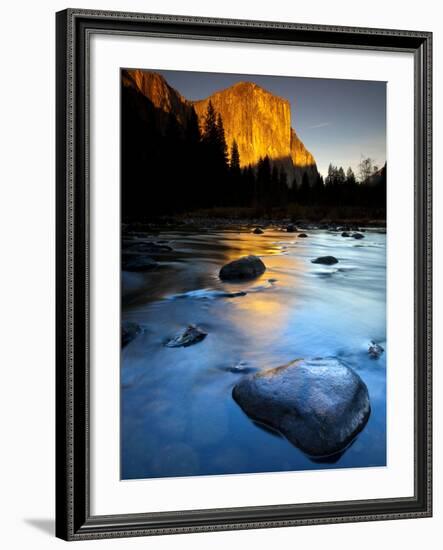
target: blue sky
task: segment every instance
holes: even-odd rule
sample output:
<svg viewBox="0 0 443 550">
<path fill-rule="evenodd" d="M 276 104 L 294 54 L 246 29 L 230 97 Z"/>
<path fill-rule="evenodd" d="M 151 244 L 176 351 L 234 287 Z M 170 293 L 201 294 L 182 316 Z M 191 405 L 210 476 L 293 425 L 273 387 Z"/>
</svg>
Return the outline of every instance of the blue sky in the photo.
<svg viewBox="0 0 443 550">
<path fill-rule="evenodd" d="M 240 81 L 252 81 L 271 92 L 289 100 L 291 104 L 292 125 L 305 145 L 315 157 L 320 172 L 325 176 L 329 163 L 346 168 L 350 165 L 356 173 L 362 156 L 372 157 L 378 166 L 382 166 L 386 160 L 386 82 L 311 78 L 177 71 L 154 70 L 163 75 L 168 83 L 188 99 L 202 99 L 217 91 L 228 87 Z"/>
</svg>

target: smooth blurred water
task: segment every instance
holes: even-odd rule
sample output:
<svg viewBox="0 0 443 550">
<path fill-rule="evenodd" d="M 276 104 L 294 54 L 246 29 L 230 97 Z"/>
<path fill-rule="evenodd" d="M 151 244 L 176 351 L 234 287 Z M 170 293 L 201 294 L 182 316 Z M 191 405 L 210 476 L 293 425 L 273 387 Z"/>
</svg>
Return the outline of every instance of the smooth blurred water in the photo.
<svg viewBox="0 0 443 550">
<path fill-rule="evenodd" d="M 386 351 L 378 360 L 370 359 L 367 352 L 370 341 L 374 340 L 386 348 L 386 235 L 368 229 L 364 239 L 342 238 L 341 234 L 317 230 L 308 231 L 309 237 L 304 239 L 274 228 L 261 235 L 251 234 L 251 227 L 225 230 L 181 231 L 163 232 L 156 237 L 141 234 L 133 239 L 151 241 L 167 240 L 173 251 L 156 257 L 161 263 L 154 272 L 122 274 L 122 321 L 136 321 L 144 331 L 122 350 L 121 373 L 121 479 L 354 467 L 382 466 L 386 465 Z M 232 386 L 247 372 L 279 366 L 297 358 L 334 356 L 356 370 L 368 386 L 372 410 L 369 422 L 350 447 L 334 463 L 314 462 L 280 435 L 250 421 L 231 397 Z M 252 282 L 230 284 L 219 281 L 218 272 L 224 263 L 247 254 L 260 255 L 267 268 L 265 274 Z M 187 348 L 167 348 L 165 342 L 192 322 L 209 334 L 203 341 Z M 324 255 L 334 255 L 340 262 L 332 266 L 313 265 L 310 260 Z M 232 292 L 246 290 L 246 295 L 233 298 L 220 297 L 216 291 Z"/>
</svg>

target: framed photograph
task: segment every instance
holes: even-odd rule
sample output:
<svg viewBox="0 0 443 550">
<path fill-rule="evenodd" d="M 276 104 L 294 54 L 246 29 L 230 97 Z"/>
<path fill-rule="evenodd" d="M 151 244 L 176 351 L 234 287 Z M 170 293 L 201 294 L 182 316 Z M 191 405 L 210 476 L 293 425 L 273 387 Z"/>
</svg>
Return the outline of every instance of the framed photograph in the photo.
<svg viewBox="0 0 443 550">
<path fill-rule="evenodd" d="M 68 540 L 428 517 L 432 514 L 431 439 L 431 33 L 69 9 L 57 14 L 57 354 L 56 534 Z"/>
</svg>

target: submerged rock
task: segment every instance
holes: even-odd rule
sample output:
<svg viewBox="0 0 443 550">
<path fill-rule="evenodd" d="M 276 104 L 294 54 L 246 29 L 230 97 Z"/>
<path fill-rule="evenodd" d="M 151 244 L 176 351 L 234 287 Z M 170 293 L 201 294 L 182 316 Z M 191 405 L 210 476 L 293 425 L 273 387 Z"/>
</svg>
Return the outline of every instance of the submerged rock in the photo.
<svg viewBox="0 0 443 550">
<path fill-rule="evenodd" d="M 246 296 L 248 292 L 244 291 L 226 292 L 225 291 L 210 289 L 200 289 L 196 290 L 190 291 L 184 293 L 176 294 L 169 297 L 170 300 L 183 299 L 189 298 L 193 299 L 212 300 L 220 298 L 233 298 Z"/>
<path fill-rule="evenodd" d="M 203 340 L 207 335 L 207 334 L 194 325 L 189 325 L 186 329 L 175 336 L 168 341 L 165 345 L 167 347 L 186 347 L 197 343 Z"/>
<path fill-rule="evenodd" d="M 122 256 L 122 270 L 125 271 L 135 272 L 146 271 L 153 269 L 158 266 L 158 262 L 151 258 L 150 257 L 133 254 L 126 254 Z"/>
<path fill-rule="evenodd" d="M 229 367 L 228 368 L 229 372 L 243 374 L 248 374 L 256 371 L 256 369 L 252 367 L 248 366 L 247 362 L 243 360 L 242 360 L 237 363 Z"/>
<path fill-rule="evenodd" d="M 332 265 L 338 263 L 338 261 L 335 257 L 331 256 L 325 256 L 323 257 L 319 257 L 313 260 L 311 260 L 311 263 L 317 264 Z"/>
<path fill-rule="evenodd" d="M 254 235 L 255 234 L 263 234 L 264 232 L 261 228 L 257 227 L 253 230 Z"/>
<path fill-rule="evenodd" d="M 249 255 L 233 261 L 222 267 L 219 273 L 220 280 L 227 280 L 252 279 L 259 276 L 265 272 L 266 266 L 258 256 Z"/>
<path fill-rule="evenodd" d="M 365 236 L 363 234 L 359 233 L 355 233 L 351 236 L 355 239 L 363 239 Z"/>
<path fill-rule="evenodd" d="M 141 328 L 136 322 L 124 321 L 121 326 L 121 347 L 123 348 L 129 344 L 136 336 L 142 332 Z"/>
<path fill-rule="evenodd" d="M 159 244 L 152 242 L 147 242 L 141 241 L 139 242 L 135 241 L 127 245 L 127 248 L 132 251 L 152 253 L 158 254 L 159 253 L 169 252 L 173 250 L 169 245 L 163 244 Z"/>
<path fill-rule="evenodd" d="M 312 360 L 298 360 L 283 366 L 246 376 L 233 387 L 233 398 L 249 417 L 281 432 L 289 441 L 309 455 L 316 457 L 330 456 L 343 451 L 364 427 L 370 415 L 370 405 L 367 387 L 357 373 L 335 359 L 314 359 Z"/>
<path fill-rule="evenodd" d="M 219 295 L 219 297 L 225 298 L 229 298 L 242 297 L 247 295 L 247 292 L 243 291 L 238 291 L 234 292 L 221 292 Z"/>
<path fill-rule="evenodd" d="M 377 343 L 373 341 L 371 341 L 371 342 L 368 349 L 368 353 L 371 359 L 378 359 L 382 354 L 384 352 L 384 348 L 380 345 Z"/>
<path fill-rule="evenodd" d="M 305 233 L 299 233 L 298 236 L 300 238 L 306 238 L 309 236 Z"/>
</svg>

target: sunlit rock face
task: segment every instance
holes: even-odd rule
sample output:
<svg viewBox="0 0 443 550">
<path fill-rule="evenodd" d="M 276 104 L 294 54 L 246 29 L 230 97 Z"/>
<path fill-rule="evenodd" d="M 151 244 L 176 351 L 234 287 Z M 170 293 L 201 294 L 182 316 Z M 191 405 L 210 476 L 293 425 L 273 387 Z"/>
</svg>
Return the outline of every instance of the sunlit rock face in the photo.
<svg viewBox="0 0 443 550">
<path fill-rule="evenodd" d="M 186 124 L 191 106 L 187 100 L 176 90 L 170 86 L 162 76 L 154 72 L 144 71 L 138 69 L 134 70 L 122 70 L 122 80 L 123 86 L 129 87 L 138 91 L 151 101 L 155 108 L 165 113 L 174 113 L 178 121 L 182 124 Z"/>
<path fill-rule="evenodd" d="M 290 102 L 265 90 L 252 82 L 240 82 L 227 89 L 217 92 L 203 100 L 193 102 L 197 114 L 202 125 L 209 101 L 211 101 L 216 111 L 220 113 L 223 120 L 227 143 L 230 148 L 235 138 L 239 149 L 241 166 L 256 165 L 260 159 L 266 156 L 286 170 L 289 184 L 295 179 L 299 185 L 304 172 L 307 172 L 310 180 L 317 175 L 317 169 L 314 157 L 305 147 L 291 127 L 291 109 Z"/>
<path fill-rule="evenodd" d="M 306 148 L 293 129 L 291 127 L 291 137 L 290 141 L 291 159 L 293 167 L 293 177 L 299 186 L 301 184 L 303 176 L 306 172 L 309 182 L 313 182 L 318 176 L 318 172 L 315 160 L 313 156 Z"/>
<path fill-rule="evenodd" d="M 313 156 L 306 148 L 303 143 L 299 138 L 294 130 L 291 127 L 290 132 L 290 148 L 291 158 L 295 166 L 306 167 L 312 166 L 316 164 Z"/>
<path fill-rule="evenodd" d="M 229 88 L 215 93 L 208 98 L 193 103 L 200 121 L 203 123 L 209 101 L 211 101 L 216 111 L 222 115 L 227 143 L 231 145 L 235 138 L 238 145 L 240 156 L 240 161 L 243 166 L 256 164 L 259 159 L 268 156 L 273 159 L 288 157 L 290 153 L 290 106 L 289 101 L 273 95 L 251 82 L 241 82 Z"/>
<path fill-rule="evenodd" d="M 291 107 L 289 101 L 271 93 L 252 82 L 240 82 L 226 89 L 216 92 L 207 98 L 196 101 L 188 101 L 177 91 L 168 85 L 162 76 L 154 72 L 138 70 L 125 70 L 122 74 L 123 85 L 131 87 L 140 92 L 152 102 L 156 109 L 166 113 L 174 113 L 179 123 L 185 126 L 193 105 L 202 128 L 210 100 L 216 111 L 222 116 L 227 144 L 230 149 L 235 138 L 239 150 L 241 166 L 256 165 L 260 159 L 268 156 L 272 162 L 285 170 L 288 184 L 291 185 L 294 180 L 300 185 L 305 172 L 311 184 L 318 175 L 317 167 L 313 155 L 308 151 L 291 126 Z"/>
</svg>

